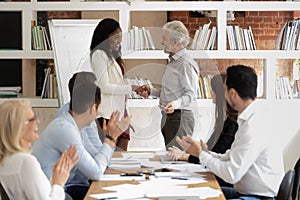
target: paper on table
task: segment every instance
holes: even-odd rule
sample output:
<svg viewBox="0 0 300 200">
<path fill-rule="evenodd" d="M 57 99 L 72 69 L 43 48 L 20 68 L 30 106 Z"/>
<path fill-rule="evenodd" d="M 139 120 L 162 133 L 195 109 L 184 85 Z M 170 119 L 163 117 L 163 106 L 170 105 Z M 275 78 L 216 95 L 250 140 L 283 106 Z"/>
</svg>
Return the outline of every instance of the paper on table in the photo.
<svg viewBox="0 0 300 200">
<path fill-rule="evenodd" d="M 162 196 L 166 197 L 167 196 L 182 196 L 184 193 L 184 196 L 198 196 L 202 199 L 217 197 L 221 194 L 221 191 L 208 187 L 187 188 L 186 188 L 170 187 L 169 188 L 164 190 L 154 191 L 146 193 L 146 197 L 153 198 L 157 198 Z"/>
<path fill-rule="evenodd" d="M 182 171 L 197 172 L 205 172 L 210 171 L 202 166 L 204 165 L 196 164 L 189 163 L 185 163 L 183 164 L 174 164 L 168 165 L 169 170 L 170 169 Z"/>
<path fill-rule="evenodd" d="M 145 175 L 139 176 L 121 176 L 118 174 L 104 174 L 100 179 L 100 180 L 105 181 L 121 180 L 128 181 L 126 180 L 131 181 L 131 180 L 144 181 L 145 179 Z"/>
<path fill-rule="evenodd" d="M 118 198 L 119 200 L 128 199 L 132 199 L 141 198 L 145 197 L 145 192 L 139 187 L 138 186 L 140 185 L 128 184 L 119 184 L 121 185 L 117 185 L 105 187 L 103 189 L 107 190 L 116 191 L 118 194 Z"/>
<path fill-rule="evenodd" d="M 90 197 L 97 199 L 101 199 L 114 198 L 118 198 L 118 193 L 116 192 L 111 192 L 107 193 L 95 194 L 90 194 Z"/>
<path fill-rule="evenodd" d="M 181 185 L 196 184 L 203 183 L 207 182 L 206 178 L 202 177 L 204 176 L 198 175 L 200 176 L 184 177 L 164 177 L 156 178 L 152 176 L 151 178 L 150 176 L 151 181 L 156 185 Z"/>
<path fill-rule="evenodd" d="M 193 174 L 181 172 L 155 172 L 155 177 L 191 177 L 192 175 Z"/>
<path fill-rule="evenodd" d="M 123 164 L 119 164 L 115 163 L 117 164 L 112 164 L 108 167 L 110 168 L 120 170 L 134 170 L 136 171 L 140 169 L 141 168 L 141 164 L 139 163 L 134 164 L 128 163 L 130 164 L 125 163 Z"/>
<path fill-rule="evenodd" d="M 137 159 L 123 158 L 112 158 L 111 161 L 111 163 L 138 163 L 141 162 Z"/>
<path fill-rule="evenodd" d="M 142 152 L 137 152 L 139 153 L 135 152 L 137 153 L 122 153 L 123 158 L 138 159 L 146 159 L 153 158 L 155 157 L 155 153 L 151 153 L 147 152 L 148 153 Z"/>
<path fill-rule="evenodd" d="M 155 171 L 156 169 L 169 168 L 167 167 L 171 164 L 166 164 L 162 163 L 159 161 L 152 161 L 142 160 L 141 163 L 142 166 L 149 168 L 153 168 Z"/>
<path fill-rule="evenodd" d="M 138 152 L 136 151 L 143 152 L 153 152 L 162 151 L 164 150 L 165 152 L 165 148 L 150 148 L 138 147 L 134 148 L 136 147 L 128 147 L 128 150 L 126 151 L 134 151 Z"/>
<path fill-rule="evenodd" d="M 119 158 L 113 158 L 111 161 L 111 163 L 109 167 L 110 168 L 122 170 L 136 170 L 140 169 L 141 165 L 141 163 L 136 159 Z"/>
</svg>

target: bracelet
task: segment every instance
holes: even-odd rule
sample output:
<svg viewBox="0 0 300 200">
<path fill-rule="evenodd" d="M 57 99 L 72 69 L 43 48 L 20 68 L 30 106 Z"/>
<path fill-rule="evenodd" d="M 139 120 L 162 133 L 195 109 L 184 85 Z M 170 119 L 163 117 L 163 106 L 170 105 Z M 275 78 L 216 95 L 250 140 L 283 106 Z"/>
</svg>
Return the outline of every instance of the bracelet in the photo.
<svg viewBox="0 0 300 200">
<path fill-rule="evenodd" d="M 106 135 L 106 139 L 107 138 L 111 141 L 115 143 L 116 143 L 116 141 L 112 136 L 108 135 Z"/>
</svg>

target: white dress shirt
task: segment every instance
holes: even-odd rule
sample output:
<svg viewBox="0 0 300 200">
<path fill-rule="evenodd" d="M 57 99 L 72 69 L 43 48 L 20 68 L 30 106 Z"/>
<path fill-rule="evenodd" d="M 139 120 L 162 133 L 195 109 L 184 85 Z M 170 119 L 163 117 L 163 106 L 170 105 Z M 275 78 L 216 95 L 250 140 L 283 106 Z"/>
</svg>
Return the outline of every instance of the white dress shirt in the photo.
<svg viewBox="0 0 300 200">
<path fill-rule="evenodd" d="M 10 199 L 27 200 L 63 200 L 65 197 L 64 189 L 60 185 L 55 185 L 51 186 L 51 184 L 46 176 L 42 170 L 39 163 L 35 157 L 28 153 L 20 152 L 21 153 L 16 153 L 10 156 L 6 157 L 0 165 L 0 181 L 2 184 Z"/>
<path fill-rule="evenodd" d="M 218 154 L 211 152 L 201 152 L 200 158 L 200 162 L 215 174 L 227 182 L 232 183 L 237 191 L 242 194 L 258 195 L 270 197 L 276 196 L 282 179 L 284 175 L 282 153 L 280 149 L 272 143 L 272 138 L 277 137 L 272 134 L 272 125 L 268 119 L 264 107 L 258 104 L 258 102 L 254 101 L 238 116 L 238 123 L 239 127 L 232 145 L 230 149 L 225 152 L 225 154 Z"/>
</svg>

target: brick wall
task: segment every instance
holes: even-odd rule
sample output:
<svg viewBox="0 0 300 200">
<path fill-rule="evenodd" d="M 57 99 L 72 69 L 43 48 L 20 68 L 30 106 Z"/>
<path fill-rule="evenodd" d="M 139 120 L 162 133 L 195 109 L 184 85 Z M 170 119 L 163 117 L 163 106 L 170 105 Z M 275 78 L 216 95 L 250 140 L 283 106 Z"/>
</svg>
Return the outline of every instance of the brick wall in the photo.
<svg viewBox="0 0 300 200">
<path fill-rule="evenodd" d="M 236 13 L 235 20 L 226 22 L 229 25 L 237 25 L 242 28 L 247 28 L 251 26 L 253 33 L 257 49 L 260 50 L 273 50 L 275 46 L 276 39 L 280 31 L 286 22 L 296 18 L 300 17 L 300 12 L 286 11 L 252 11 L 250 12 L 244 12 L 244 16 L 237 16 L 241 13 Z M 220 72 L 224 73 L 227 67 L 231 65 L 238 64 L 242 64 L 254 67 L 259 74 L 263 72 L 263 60 L 251 59 L 235 59 L 229 60 L 219 59 L 211 61 L 202 60 L 198 60 L 199 65 L 204 75 L 215 72 L 217 67 Z M 176 11 L 172 12 L 169 12 L 169 21 L 176 20 L 182 21 L 189 30 L 191 38 L 193 38 L 195 32 L 198 28 L 204 24 L 209 22 L 209 19 L 212 22 L 211 27 L 216 25 L 216 18 L 208 18 L 204 17 L 200 18 L 190 17 L 189 11 Z M 292 60 L 280 60 L 277 64 L 277 75 L 283 75 L 292 78 Z"/>
</svg>

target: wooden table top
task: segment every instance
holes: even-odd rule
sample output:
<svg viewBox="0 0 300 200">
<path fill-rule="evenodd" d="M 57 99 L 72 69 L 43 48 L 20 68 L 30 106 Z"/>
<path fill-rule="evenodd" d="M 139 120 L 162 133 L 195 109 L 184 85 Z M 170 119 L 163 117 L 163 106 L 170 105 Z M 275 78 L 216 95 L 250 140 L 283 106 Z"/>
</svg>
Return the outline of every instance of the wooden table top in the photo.
<svg viewBox="0 0 300 200">
<path fill-rule="evenodd" d="M 140 182 L 136 181 L 93 181 L 84 199 L 85 200 L 94 200 L 96 199 L 89 196 L 91 194 L 99 194 L 101 193 L 112 192 L 102 189 L 104 187 L 127 183 L 132 184 L 137 184 Z M 218 190 L 222 190 L 221 189 L 214 175 L 210 172 L 203 172 L 199 174 L 204 174 L 206 178 L 207 182 L 203 183 L 187 185 L 190 187 L 202 187 L 207 186 Z M 110 174 L 116 174 L 120 173 L 120 171 L 108 168 L 105 172 L 105 173 Z M 225 200 L 225 198 L 223 194 L 216 198 L 207 198 L 210 200 Z M 120 153 L 118 152 L 117 151 L 114 155 L 114 157 L 120 157 Z"/>
</svg>

